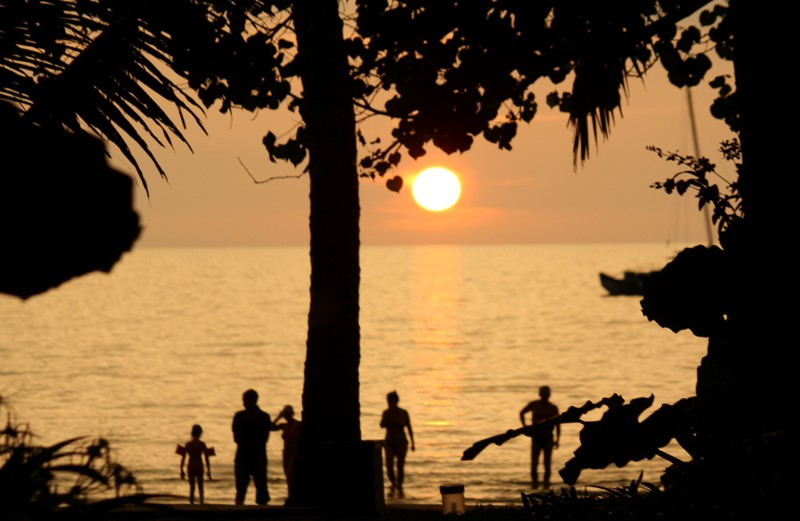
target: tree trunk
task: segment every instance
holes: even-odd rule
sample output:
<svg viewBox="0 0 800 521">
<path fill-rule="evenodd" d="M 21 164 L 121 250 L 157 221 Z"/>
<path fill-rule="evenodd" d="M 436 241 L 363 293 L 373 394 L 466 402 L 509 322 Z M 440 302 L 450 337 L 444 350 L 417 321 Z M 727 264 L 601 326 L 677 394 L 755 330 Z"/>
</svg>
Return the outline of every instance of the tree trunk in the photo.
<svg viewBox="0 0 800 521">
<path fill-rule="evenodd" d="M 302 428 L 296 481 L 293 485 L 288 503 L 295 505 L 319 504 L 322 493 L 338 481 L 347 479 L 347 469 L 330 468 L 329 450 L 331 446 L 357 443 L 360 439 L 359 369 L 360 353 L 359 304 L 360 267 L 359 260 L 359 224 L 360 214 L 355 123 L 346 56 L 343 41 L 343 27 L 336 0 L 297 0 L 293 8 L 303 91 L 301 113 L 305 126 L 305 138 L 309 156 L 310 194 L 310 250 L 311 272 L 310 303 L 303 397 Z"/>
<path fill-rule="evenodd" d="M 792 432 L 795 366 L 791 361 L 794 305 L 789 304 L 796 284 L 797 272 L 786 247 L 788 231 L 796 221 L 796 213 L 788 214 L 795 204 L 795 194 L 787 180 L 796 170 L 796 159 L 792 153 L 796 146 L 796 136 L 785 127 L 798 119 L 798 99 L 791 94 L 775 97 L 782 88 L 776 78 L 791 65 L 785 61 L 794 45 L 793 20 L 779 13 L 777 4 L 770 7 L 741 0 L 730 0 L 730 21 L 734 24 L 736 88 L 741 112 L 742 163 L 739 178 L 745 217 L 740 244 L 731 252 L 736 268 L 736 297 L 729 318 L 730 332 L 710 339 L 708 352 L 699 369 L 697 391 L 699 409 L 700 431 L 720 461 L 738 461 L 762 469 L 775 465 L 765 476 L 789 476 L 794 470 L 788 468 L 790 458 L 770 446 L 777 447 L 779 438 Z"/>
</svg>

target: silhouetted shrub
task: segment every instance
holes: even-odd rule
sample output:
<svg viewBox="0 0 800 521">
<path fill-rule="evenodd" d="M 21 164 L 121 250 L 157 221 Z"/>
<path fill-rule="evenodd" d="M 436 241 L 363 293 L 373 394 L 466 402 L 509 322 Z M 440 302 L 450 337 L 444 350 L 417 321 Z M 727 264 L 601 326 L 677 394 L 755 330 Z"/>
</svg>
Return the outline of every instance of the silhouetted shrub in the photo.
<svg viewBox="0 0 800 521">
<path fill-rule="evenodd" d="M 0 412 L 6 416 L 6 426 L 0 433 L 0 517 L 5 521 L 40 521 L 56 519 L 69 520 L 90 520 L 102 519 L 108 512 L 122 505 L 142 502 L 152 496 L 145 495 L 131 472 L 113 458 L 109 442 L 104 439 L 71 438 L 48 446 L 40 446 L 34 443 L 34 437 L 28 425 L 17 422 L 5 401 L 0 395 Z"/>
</svg>

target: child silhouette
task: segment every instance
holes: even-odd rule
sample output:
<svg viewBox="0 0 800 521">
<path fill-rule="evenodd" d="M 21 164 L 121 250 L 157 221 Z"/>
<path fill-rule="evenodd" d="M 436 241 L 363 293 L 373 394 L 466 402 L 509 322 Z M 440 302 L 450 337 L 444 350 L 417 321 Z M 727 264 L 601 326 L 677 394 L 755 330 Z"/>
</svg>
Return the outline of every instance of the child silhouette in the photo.
<svg viewBox="0 0 800 521">
<path fill-rule="evenodd" d="M 200 504 L 204 503 L 204 458 L 207 471 L 208 480 L 212 480 L 209 456 L 215 455 L 214 448 L 208 448 L 205 442 L 201 441 L 203 430 L 200 425 L 194 424 L 191 430 L 191 439 L 187 442 L 185 446 L 178 445 L 176 452 L 182 455 L 180 466 L 180 473 L 181 479 L 187 479 L 187 473 L 190 486 L 190 503 L 195 503 L 195 489 L 199 494 L 199 500 Z M 185 472 L 184 467 L 188 456 L 188 462 Z"/>
</svg>

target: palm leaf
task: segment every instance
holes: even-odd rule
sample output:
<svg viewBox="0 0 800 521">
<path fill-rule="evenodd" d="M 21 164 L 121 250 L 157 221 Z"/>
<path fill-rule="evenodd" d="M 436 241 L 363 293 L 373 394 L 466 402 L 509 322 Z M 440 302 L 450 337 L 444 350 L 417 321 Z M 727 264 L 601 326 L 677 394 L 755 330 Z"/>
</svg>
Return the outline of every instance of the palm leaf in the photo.
<svg viewBox="0 0 800 521">
<path fill-rule="evenodd" d="M 67 473 L 74 474 L 88 478 L 91 481 L 106 486 L 110 485 L 107 477 L 102 474 L 99 470 L 82 464 L 64 464 L 62 465 L 52 465 L 48 467 L 48 470 L 59 473 Z"/>
<path fill-rule="evenodd" d="M 191 148 L 183 132 L 186 127 L 186 113 L 205 132 L 201 120 L 203 109 L 192 96 L 160 70 L 170 68 L 170 36 L 163 29 L 159 29 L 158 12 L 164 5 L 150 1 L 96 1 L 60 0 L 46 3 L 0 0 L 0 89 L 0 98 L 13 101 L 23 108 L 25 120 L 41 125 L 60 125 L 76 132 L 90 130 L 114 145 L 135 168 L 146 189 L 147 185 L 136 154 L 144 153 L 162 176 L 166 175 L 151 149 L 151 142 L 160 147 L 171 146 L 174 138 Z M 170 9 L 191 8 L 191 2 L 170 2 Z M 161 107 L 168 104 L 178 112 L 176 117 L 171 116 Z"/>
</svg>

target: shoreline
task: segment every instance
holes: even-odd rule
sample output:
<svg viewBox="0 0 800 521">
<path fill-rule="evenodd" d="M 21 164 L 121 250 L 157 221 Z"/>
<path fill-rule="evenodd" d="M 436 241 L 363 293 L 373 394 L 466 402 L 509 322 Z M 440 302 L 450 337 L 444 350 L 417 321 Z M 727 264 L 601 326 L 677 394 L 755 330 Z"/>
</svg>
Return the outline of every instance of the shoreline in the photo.
<svg viewBox="0 0 800 521">
<path fill-rule="evenodd" d="M 285 519 L 310 521 L 323 519 L 327 520 L 380 519 L 390 518 L 400 520 L 413 517 L 414 520 L 439 520 L 443 517 L 442 506 L 437 504 L 415 505 L 389 505 L 373 511 L 358 512 L 340 511 L 321 508 L 301 507 L 211 504 L 196 505 L 185 505 L 161 503 L 147 503 L 138 505 L 127 505 L 109 513 L 108 519 L 116 521 L 141 520 L 175 521 L 189 519 L 200 519 L 218 521 L 251 521 L 267 519 Z M 473 509 L 468 507 L 467 512 Z"/>
</svg>

